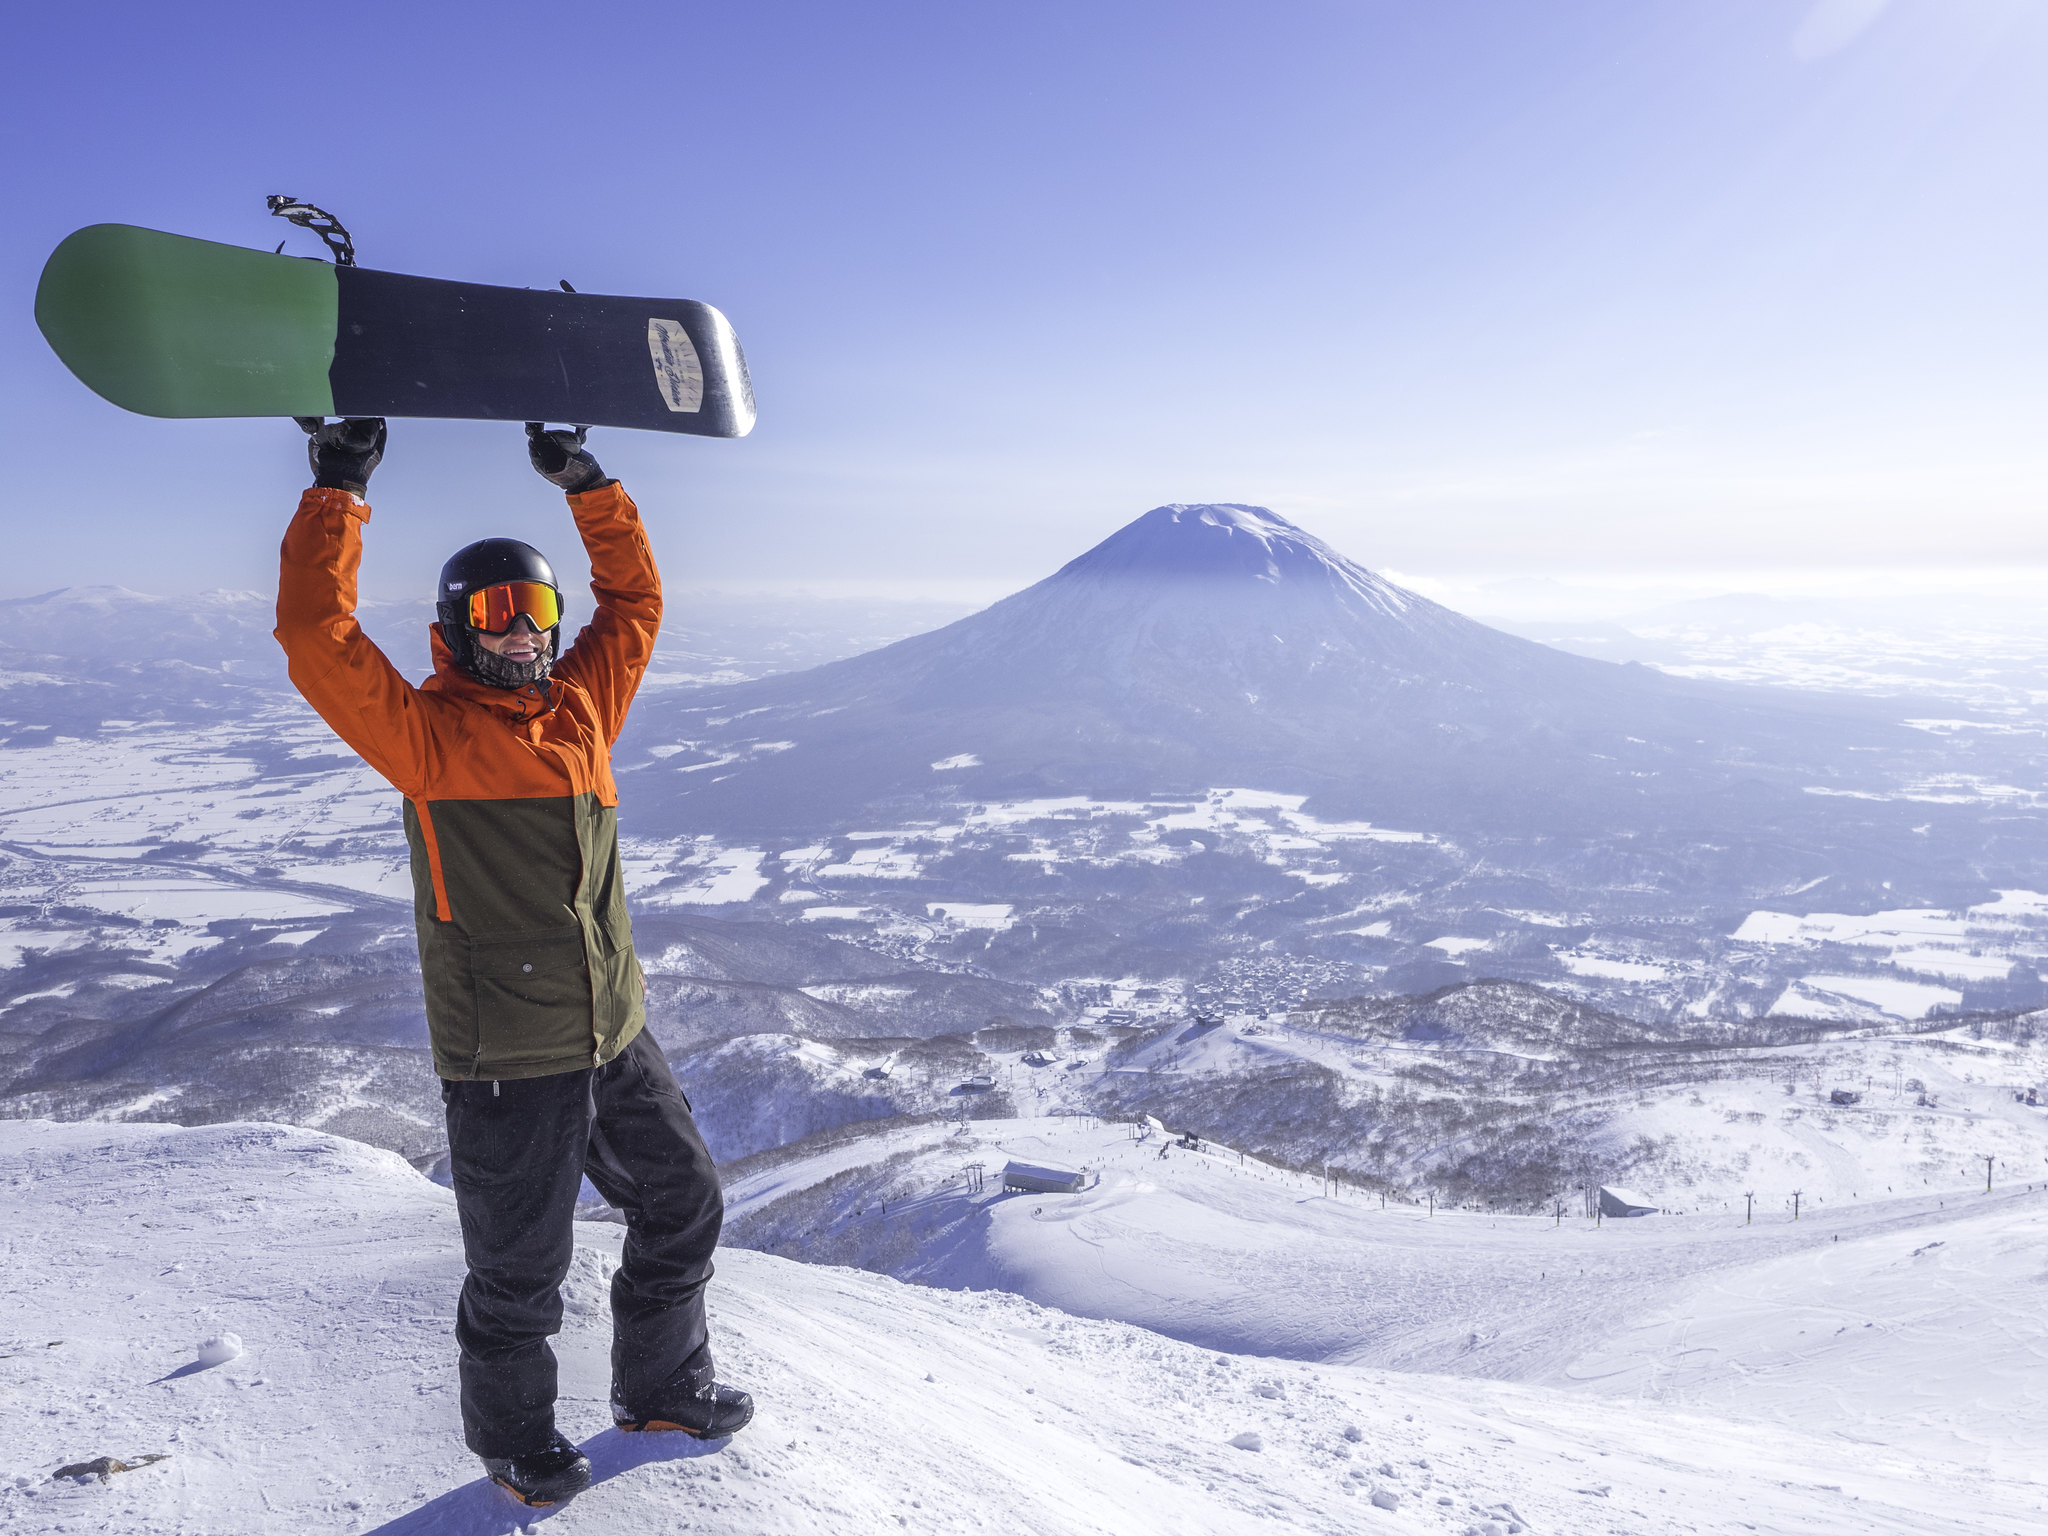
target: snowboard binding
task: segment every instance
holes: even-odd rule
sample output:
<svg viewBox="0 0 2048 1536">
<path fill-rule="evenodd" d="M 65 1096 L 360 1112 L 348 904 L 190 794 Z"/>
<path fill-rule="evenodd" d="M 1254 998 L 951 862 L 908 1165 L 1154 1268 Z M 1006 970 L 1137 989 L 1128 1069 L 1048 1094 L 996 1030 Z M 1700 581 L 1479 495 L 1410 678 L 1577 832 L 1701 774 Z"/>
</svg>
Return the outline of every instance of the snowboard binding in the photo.
<svg viewBox="0 0 2048 1536">
<path fill-rule="evenodd" d="M 265 199 L 271 215 L 282 217 L 318 236 L 327 247 L 337 266 L 351 267 L 355 266 L 355 251 L 351 235 L 335 216 L 316 206 L 288 196 L 273 194 Z M 281 241 L 277 252 L 282 253 L 283 246 Z"/>
</svg>

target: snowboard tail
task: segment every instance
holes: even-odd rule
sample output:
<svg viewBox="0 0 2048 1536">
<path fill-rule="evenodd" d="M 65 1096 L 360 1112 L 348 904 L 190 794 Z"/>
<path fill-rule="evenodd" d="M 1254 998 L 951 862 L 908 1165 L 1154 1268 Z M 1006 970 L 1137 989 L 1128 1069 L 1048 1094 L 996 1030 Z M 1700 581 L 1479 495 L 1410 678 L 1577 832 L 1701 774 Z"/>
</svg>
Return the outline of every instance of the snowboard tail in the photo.
<svg viewBox="0 0 2048 1536">
<path fill-rule="evenodd" d="M 46 264 L 35 303 L 38 325 L 60 358 L 92 391 L 127 410 L 160 417 L 287 416 L 393 416 L 553 422 L 738 437 L 751 430 L 756 412 L 743 352 L 720 311 L 700 302 L 508 288 L 416 277 L 278 255 L 121 225 L 95 225 L 67 237 Z"/>
</svg>

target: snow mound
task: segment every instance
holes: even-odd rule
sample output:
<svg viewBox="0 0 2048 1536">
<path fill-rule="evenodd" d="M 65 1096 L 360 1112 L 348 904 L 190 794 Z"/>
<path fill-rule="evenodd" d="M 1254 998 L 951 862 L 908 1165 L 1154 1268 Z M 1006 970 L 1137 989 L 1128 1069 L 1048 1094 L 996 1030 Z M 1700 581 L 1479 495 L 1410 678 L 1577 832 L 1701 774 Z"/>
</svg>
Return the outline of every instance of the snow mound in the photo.
<svg viewBox="0 0 2048 1536">
<path fill-rule="evenodd" d="M 238 1335 L 230 1332 L 208 1338 L 199 1345 L 195 1357 L 197 1365 L 208 1368 L 224 1364 L 241 1356 L 243 1352 L 242 1342 Z"/>
</svg>

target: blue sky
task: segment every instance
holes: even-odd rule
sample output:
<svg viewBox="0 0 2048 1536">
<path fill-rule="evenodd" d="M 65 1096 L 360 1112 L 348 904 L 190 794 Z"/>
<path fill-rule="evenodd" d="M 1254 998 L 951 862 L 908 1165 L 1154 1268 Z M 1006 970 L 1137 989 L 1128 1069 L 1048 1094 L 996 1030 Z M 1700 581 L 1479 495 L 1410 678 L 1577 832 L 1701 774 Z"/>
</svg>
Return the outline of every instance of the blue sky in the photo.
<svg viewBox="0 0 2048 1536">
<path fill-rule="evenodd" d="M 74 227 L 112 219 L 264 248 L 290 232 L 262 212 L 273 190 L 323 203 L 351 224 L 365 265 L 442 276 L 703 298 L 725 309 L 748 347 L 763 411 L 754 436 L 733 444 L 603 432 L 592 443 L 644 504 L 670 581 L 995 589 L 1037 577 L 1155 503 L 1216 498 L 1270 504 L 1370 564 L 1437 575 L 2048 564 L 2048 5 L 2026 0 L 1350 0 L 1346 3 L 519 5 L 80 4 L 13 17 L 0 240 L 0 496 L 11 558 L 0 593 L 104 580 L 155 590 L 270 584 L 276 539 L 306 475 L 289 422 L 158 422 L 121 413 L 76 385 L 34 332 L 31 298 L 43 258 Z M 369 589 L 420 589 L 449 548 L 500 531 L 567 553 L 568 526 L 509 425 L 398 422 L 375 488 Z"/>
</svg>

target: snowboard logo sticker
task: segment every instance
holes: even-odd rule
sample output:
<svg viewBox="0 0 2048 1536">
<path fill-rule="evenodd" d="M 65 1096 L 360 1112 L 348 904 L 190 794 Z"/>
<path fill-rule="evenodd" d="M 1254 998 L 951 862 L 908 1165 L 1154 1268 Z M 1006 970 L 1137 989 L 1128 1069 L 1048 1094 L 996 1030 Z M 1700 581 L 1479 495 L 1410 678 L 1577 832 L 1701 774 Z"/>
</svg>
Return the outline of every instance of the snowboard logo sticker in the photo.
<svg viewBox="0 0 2048 1536">
<path fill-rule="evenodd" d="M 697 351 L 683 326 L 673 319 L 650 318 L 647 325 L 647 339 L 657 385 L 669 410 L 680 413 L 695 413 L 701 408 L 703 393 L 703 371 Z"/>
</svg>

